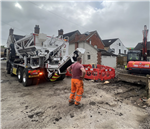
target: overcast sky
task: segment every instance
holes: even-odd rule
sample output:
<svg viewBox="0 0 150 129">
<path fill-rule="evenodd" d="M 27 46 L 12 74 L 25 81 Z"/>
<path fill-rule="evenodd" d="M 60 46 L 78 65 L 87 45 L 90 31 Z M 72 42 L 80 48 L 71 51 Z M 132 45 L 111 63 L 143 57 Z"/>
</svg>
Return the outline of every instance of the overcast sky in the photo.
<svg viewBox="0 0 150 129">
<path fill-rule="evenodd" d="M 33 32 L 35 24 L 40 26 L 40 32 L 52 36 L 52 35 L 57 36 L 59 29 L 63 29 L 65 34 L 72 31 L 79 30 L 81 34 L 87 31 L 92 31 L 96 30 L 101 38 L 102 39 L 108 39 L 119 38 L 126 47 L 135 47 L 137 43 L 142 41 L 143 36 L 141 31 L 144 29 L 144 25 L 148 25 L 147 26 L 149 30 L 150 24 L 150 2 L 146 1 L 128 2 L 130 1 L 124 2 L 110 2 L 106 1 L 88 2 L 55 2 L 49 1 L 45 2 L 41 1 L 31 1 L 33 2 L 28 1 L 24 2 L 18 1 L 18 3 L 15 1 L 1 1 L 1 44 L 6 45 L 6 41 L 8 37 L 9 31 L 10 28 L 14 28 L 14 33 L 20 35 L 28 35 Z M 150 32 L 148 35 L 148 40 L 150 40 Z"/>
</svg>

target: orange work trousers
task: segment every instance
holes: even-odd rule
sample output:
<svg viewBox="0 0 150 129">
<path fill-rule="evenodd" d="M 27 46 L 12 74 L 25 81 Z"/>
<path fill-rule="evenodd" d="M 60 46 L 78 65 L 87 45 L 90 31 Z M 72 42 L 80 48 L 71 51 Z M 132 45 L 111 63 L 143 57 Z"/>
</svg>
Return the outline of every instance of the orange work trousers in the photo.
<svg viewBox="0 0 150 129">
<path fill-rule="evenodd" d="M 71 79 L 71 92 L 69 102 L 71 102 L 69 103 L 74 102 L 75 99 L 75 105 L 81 104 L 80 103 L 82 97 L 83 91 L 84 93 L 83 84 L 83 80 L 75 79 Z"/>
</svg>

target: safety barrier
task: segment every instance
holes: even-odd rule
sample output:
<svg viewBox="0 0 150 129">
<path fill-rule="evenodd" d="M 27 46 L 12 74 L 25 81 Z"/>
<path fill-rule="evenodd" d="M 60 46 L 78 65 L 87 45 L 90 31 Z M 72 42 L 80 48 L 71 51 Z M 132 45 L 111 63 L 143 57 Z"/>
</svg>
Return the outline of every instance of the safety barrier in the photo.
<svg viewBox="0 0 150 129">
<path fill-rule="evenodd" d="M 95 68 L 85 68 L 86 72 L 85 77 L 83 78 L 87 79 L 98 80 L 99 78 L 99 70 Z"/>
<path fill-rule="evenodd" d="M 106 67 L 107 66 L 97 64 L 97 68 L 100 69 L 105 69 Z"/>
<path fill-rule="evenodd" d="M 105 80 L 106 76 L 106 74 L 105 69 L 101 69 L 100 72 L 99 78 L 101 81 Z"/>
<path fill-rule="evenodd" d="M 86 71 L 85 78 L 84 76 L 85 79 L 96 80 L 96 81 L 99 80 L 103 81 L 106 80 L 113 79 L 115 76 L 115 69 L 114 68 L 102 65 L 97 65 L 97 68 L 91 68 L 93 67 L 89 64 L 85 64 L 83 65 Z M 72 76 L 67 70 L 66 76 Z"/>
<path fill-rule="evenodd" d="M 92 68 L 91 64 L 83 64 L 84 68 Z"/>
<path fill-rule="evenodd" d="M 71 75 L 67 69 L 66 76 L 70 76 L 71 78 L 72 75 L 72 73 Z"/>
</svg>

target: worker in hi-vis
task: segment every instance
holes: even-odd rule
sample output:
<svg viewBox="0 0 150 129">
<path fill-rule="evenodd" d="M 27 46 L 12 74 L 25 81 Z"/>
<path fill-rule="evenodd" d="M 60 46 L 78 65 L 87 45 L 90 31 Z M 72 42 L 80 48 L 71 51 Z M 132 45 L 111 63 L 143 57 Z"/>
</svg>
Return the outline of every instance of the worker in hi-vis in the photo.
<svg viewBox="0 0 150 129">
<path fill-rule="evenodd" d="M 74 103 L 75 105 L 75 107 L 80 107 L 84 106 L 80 103 L 82 97 L 83 91 L 84 93 L 83 84 L 83 80 L 86 72 L 82 64 L 81 65 L 82 59 L 83 58 L 79 57 L 77 58 L 77 62 L 68 67 L 67 69 L 71 74 L 72 72 L 71 87 L 71 92 L 69 100 L 69 106 L 73 105 Z"/>
</svg>

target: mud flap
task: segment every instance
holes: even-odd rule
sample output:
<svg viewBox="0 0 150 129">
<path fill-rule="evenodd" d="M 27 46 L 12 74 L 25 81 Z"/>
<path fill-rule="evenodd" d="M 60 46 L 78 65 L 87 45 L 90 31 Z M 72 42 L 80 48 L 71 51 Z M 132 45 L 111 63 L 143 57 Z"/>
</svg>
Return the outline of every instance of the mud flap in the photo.
<svg viewBox="0 0 150 129">
<path fill-rule="evenodd" d="M 55 81 L 61 76 L 56 73 L 54 73 L 54 74 L 50 79 L 50 81 Z"/>
</svg>

